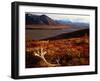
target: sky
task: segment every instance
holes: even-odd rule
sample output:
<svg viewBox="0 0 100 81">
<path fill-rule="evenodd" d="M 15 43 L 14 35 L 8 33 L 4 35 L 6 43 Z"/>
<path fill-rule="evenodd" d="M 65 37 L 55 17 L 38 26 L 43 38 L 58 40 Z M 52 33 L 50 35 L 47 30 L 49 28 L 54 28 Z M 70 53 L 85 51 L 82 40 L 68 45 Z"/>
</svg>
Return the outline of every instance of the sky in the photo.
<svg viewBox="0 0 100 81">
<path fill-rule="evenodd" d="M 90 16 L 89 15 L 79 14 L 60 14 L 56 13 L 58 14 L 46 13 L 32 13 L 30 14 L 39 15 L 46 15 L 55 20 L 70 20 L 72 22 L 80 22 L 89 23 L 89 20 Z"/>
</svg>

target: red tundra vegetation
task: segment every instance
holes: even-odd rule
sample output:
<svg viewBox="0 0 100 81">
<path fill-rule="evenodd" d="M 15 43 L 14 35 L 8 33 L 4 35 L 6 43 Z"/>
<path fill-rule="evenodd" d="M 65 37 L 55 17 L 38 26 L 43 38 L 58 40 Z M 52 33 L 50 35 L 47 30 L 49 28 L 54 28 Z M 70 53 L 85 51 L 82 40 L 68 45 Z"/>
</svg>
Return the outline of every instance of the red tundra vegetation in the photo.
<svg viewBox="0 0 100 81">
<path fill-rule="evenodd" d="M 66 66 L 74 66 L 85 65 L 89 65 L 89 37 L 86 33 L 84 36 L 69 38 L 57 39 L 51 40 L 47 39 L 49 40 L 27 40 L 26 43 L 26 68 L 42 67 L 51 67 Z"/>
</svg>

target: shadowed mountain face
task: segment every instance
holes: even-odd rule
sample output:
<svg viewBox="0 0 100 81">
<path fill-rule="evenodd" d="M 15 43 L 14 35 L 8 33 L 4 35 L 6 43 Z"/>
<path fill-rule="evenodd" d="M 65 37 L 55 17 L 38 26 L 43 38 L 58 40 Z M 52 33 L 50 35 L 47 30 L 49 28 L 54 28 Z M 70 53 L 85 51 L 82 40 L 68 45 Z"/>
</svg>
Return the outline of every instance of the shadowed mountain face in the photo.
<svg viewBox="0 0 100 81">
<path fill-rule="evenodd" d="M 33 24 L 41 24 L 52 25 L 56 25 L 57 23 L 52 19 L 45 15 L 38 15 L 26 14 L 26 25 Z"/>
</svg>

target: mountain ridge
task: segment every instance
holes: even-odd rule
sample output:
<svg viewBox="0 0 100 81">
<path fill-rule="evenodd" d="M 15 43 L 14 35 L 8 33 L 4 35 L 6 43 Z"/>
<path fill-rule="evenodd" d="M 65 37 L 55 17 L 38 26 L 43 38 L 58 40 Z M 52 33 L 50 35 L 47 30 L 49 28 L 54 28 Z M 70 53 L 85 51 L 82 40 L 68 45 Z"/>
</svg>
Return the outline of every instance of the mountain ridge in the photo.
<svg viewBox="0 0 100 81">
<path fill-rule="evenodd" d="M 41 24 L 52 25 L 56 25 L 57 23 L 51 18 L 45 15 L 36 15 L 30 14 L 26 14 L 26 22 L 27 26 L 29 24 Z"/>
<path fill-rule="evenodd" d="M 89 23 L 79 22 L 76 21 L 72 22 L 72 21 L 68 19 L 64 20 L 55 20 L 46 15 L 42 14 L 44 15 L 39 15 L 29 14 L 30 13 L 26 14 L 26 25 L 33 25 L 31 24 L 39 25 L 37 24 L 44 25 L 70 25 L 76 27 L 83 27 L 81 26 L 85 27 L 89 27 Z"/>
</svg>

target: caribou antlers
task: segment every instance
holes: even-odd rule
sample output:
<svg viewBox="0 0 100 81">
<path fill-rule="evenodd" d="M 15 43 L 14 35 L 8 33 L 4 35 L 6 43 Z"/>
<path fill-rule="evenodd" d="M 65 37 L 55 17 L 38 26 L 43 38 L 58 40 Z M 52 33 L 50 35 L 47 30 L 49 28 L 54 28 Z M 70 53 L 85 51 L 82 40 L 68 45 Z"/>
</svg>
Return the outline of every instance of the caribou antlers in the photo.
<svg viewBox="0 0 100 81">
<path fill-rule="evenodd" d="M 50 67 L 59 66 L 60 64 L 59 65 L 59 60 L 58 59 L 56 60 L 57 64 L 52 64 L 47 61 L 44 56 L 46 56 L 44 55 L 48 53 L 41 47 L 37 47 L 36 49 L 35 47 L 34 54 L 34 55 L 40 57 L 45 63 L 48 67 Z"/>
</svg>

